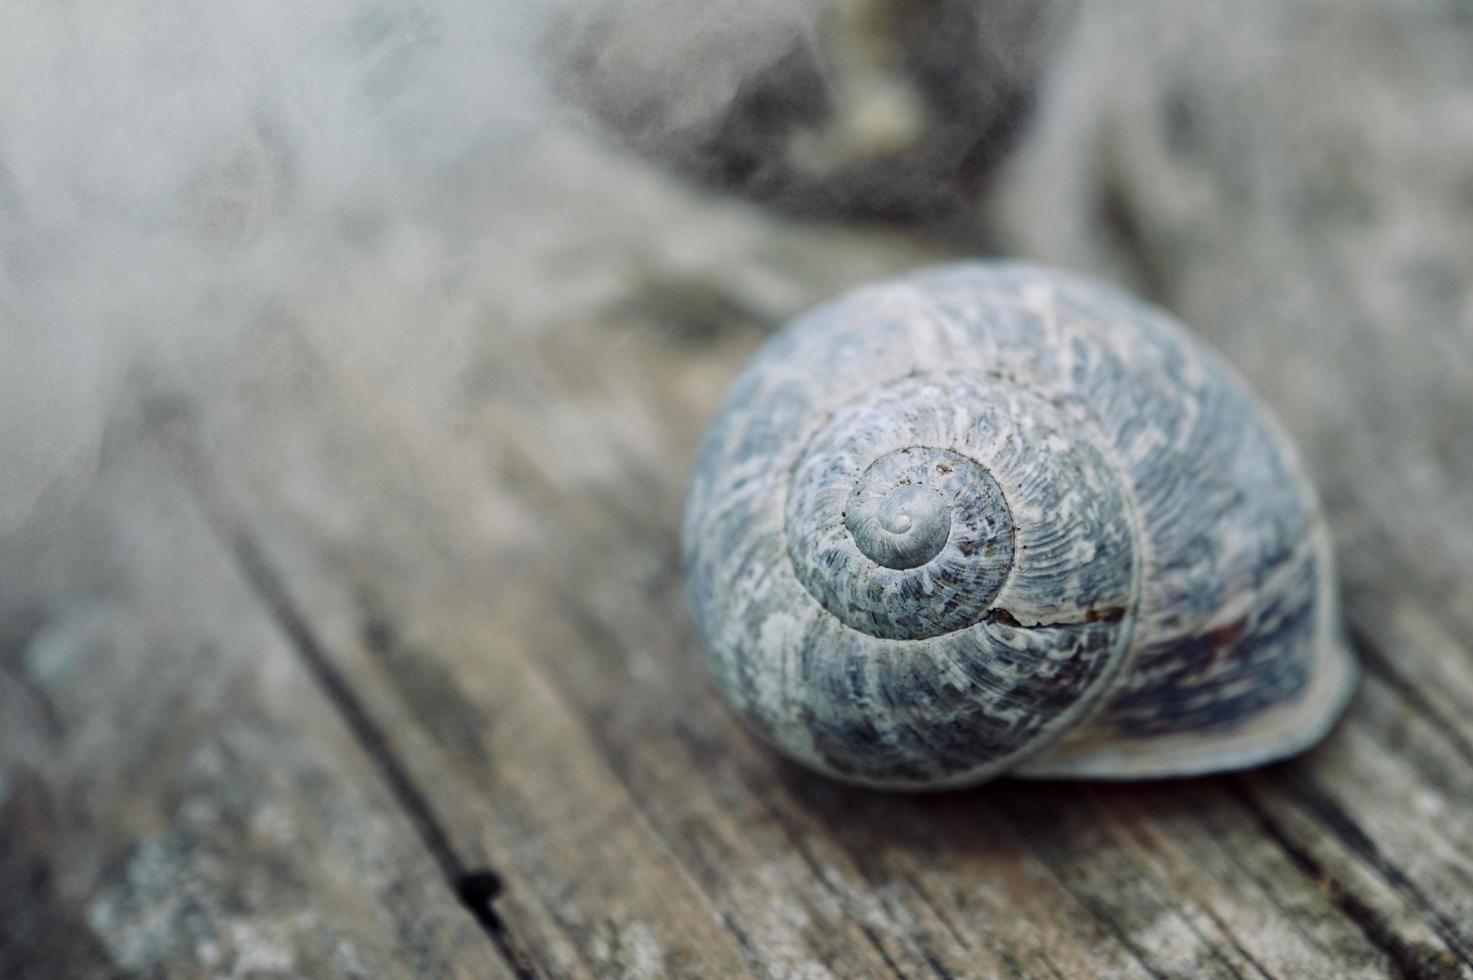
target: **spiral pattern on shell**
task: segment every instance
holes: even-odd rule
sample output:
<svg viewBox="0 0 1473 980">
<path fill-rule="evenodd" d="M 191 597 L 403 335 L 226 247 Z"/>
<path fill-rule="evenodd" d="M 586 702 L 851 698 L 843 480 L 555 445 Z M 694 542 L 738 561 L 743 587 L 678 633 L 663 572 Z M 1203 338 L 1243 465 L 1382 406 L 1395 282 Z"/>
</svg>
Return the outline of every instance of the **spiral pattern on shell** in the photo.
<svg viewBox="0 0 1473 980">
<path fill-rule="evenodd" d="M 863 289 L 797 320 L 768 344 L 734 386 L 703 444 L 686 510 L 683 538 L 689 590 L 708 660 L 722 689 L 756 731 L 801 761 L 847 780 L 880 786 L 933 787 L 973 783 L 1027 762 L 1039 772 L 1152 774 L 1220 767 L 1293 751 L 1322 732 L 1344 700 L 1350 674 L 1335 634 L 1328 556 L 1313 497 L 1282 437 L 1228 370 L 1165 317 L 1114 290 L 1064 274 L 1017 265 L 961 265 Z"/>
</svg>

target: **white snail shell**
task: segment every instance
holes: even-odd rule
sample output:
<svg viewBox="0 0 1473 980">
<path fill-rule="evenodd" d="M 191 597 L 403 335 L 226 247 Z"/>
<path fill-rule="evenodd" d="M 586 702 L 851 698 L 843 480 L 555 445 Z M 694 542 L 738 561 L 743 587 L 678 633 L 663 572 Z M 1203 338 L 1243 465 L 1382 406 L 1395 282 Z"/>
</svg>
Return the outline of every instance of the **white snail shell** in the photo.
<svg viewBox="0 0 1473 980">
<path fill-rule="evenodd" d="M 970 263 L 937 268 L 858 290 L 798 319 L 769 341 L 730 390 L 701 447 L 683 521 L 688 590 L 708 661 L 724 694 L 757 732 L 800 762 L 847 781 L 883 787 L 932 788 L 973 784 L 999 774 L 1131 778 L 1196 774 L 1257 764 L 1301 751 L 1325 734 L 1348 698 L 1355 670 L 1340 631 L 1330 549 L 1315 495 L 1279 428 L 1229 367 L 1165 314 L 1105 285 L 1061 272 L 1023 265 Z"/>
</svg>

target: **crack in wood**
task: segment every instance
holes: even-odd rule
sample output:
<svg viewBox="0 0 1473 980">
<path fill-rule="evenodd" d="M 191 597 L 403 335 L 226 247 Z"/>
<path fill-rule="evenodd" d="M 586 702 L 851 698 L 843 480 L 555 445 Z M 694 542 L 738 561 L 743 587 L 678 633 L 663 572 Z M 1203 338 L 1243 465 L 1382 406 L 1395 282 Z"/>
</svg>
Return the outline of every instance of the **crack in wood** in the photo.
<svg viewBox="0 0 1473 980">
<path fill-rule="evenodd" d="M 1438 709 L 1432 702 L 1393 665 L 1363 628 L 1349 620 L 1346 631 L 1357 658 L 1367 673 L 1382 681 L 1418 715 L 1441 734 L 1464 760 L 1473 765 L 1473 743 L 1460 731 L 1455 723 Z"/>
<path fill-rule="evenodd" d="M 179 432 L 181 419 L 177 413 L 154 409 L 154 423 L 163 422 L 155 431 L 211 531 L 219 538 L 245 582 L 288 641 L 288 645 L 375 768 L 460 905 L 468 911 L 511 972 L 521 980 L 534 980 L 538 976 L 493 905 L 504 889 L 501 877 L 492 869 L 469 867 L 457 852 L 425 792 L 420 789 L 388 735 L 341 672 L 254 537 L 234 520 L 212 492 L 212 482 L 187 435 Z"/>
<path fill-rule="evenodd" d="M 1443 928 L 1433 927 L 1447 947 L 1447 954 L 1404 939 L 1371 903 L 1351 890 L 1323 863 L 1278 823 L 1245 784 L 1246 777 L 1238 777 L 1230 791 L 1266 834 L 1304 875 L 1324 892 L 1329 899 L 1362 933 L 1369 942 L 1387 955 L 1396 977 L 1408 980 L 1452 980 L 1463 975 L 1457 962 L 1468 963 L 1454 938 L 1450 941 Z M 1372 842 L 1355 827 L 1355 836 L 1365 843 Z M 1386 880 L 1383 869 L 1372 862 L 1371 867 Z M 1357 850 L 1353 842 L 1342 840 L 1353 851 Z M 1432 910 L 1432 914 L 1439 922 L 1442 917 Z M 1322 821 L 1325 817 L 1310 808 Z"/>
<path fill-rule="evenodd" d="M 1145 952 L 1130 937 L 1129 932 L 1114 919 L 1108 911 L 1061 876 L 1051 862 L 1039 855 L 1057 884 L 1085 910 L 1101 927 L 1105 929 L 1142 969 L 1148 975 L 1156 980 L 1168 980 L 1167 976 L 1156 969 L 1148 959 Z"/>
<path fill-rule="evenodd" d="M 1211 905 L 1206 902 L 1199 902 L 1199 906 L 1204 913 L 1222 933 L 1229 943 L 1264 980 L 1273 980 L 1272 975 L 1242 943 L 1228 925 Z M 1242 977 L 1241 972 L 1227 960 L 1225 956 L 1219 955 L 1222 960 L 1236 976 Z M 1207 940 L 1188 919 L 1188 924 L 1192 931 L 1206 942 Z"/>
<path fill-rule="evenodd" d="M 1193 896 L 1195 906 L 1217 927 L 1228 944 L 1240 954 L 1249 965 L 1267 980 L 1272 980 L 1271 975 L 1243 945 L 1228 924 L 1204 896 Z M 1243 980 L 1243 974 L 1219 946 L 1205 935 L 1191 916 L 1178 912 L 1177 917 L 1184 925 L 1234 977 Z M 1144 851 L 1161 850 L 1143 825 L 1131 823 L 1122 827 L 1122 833 Z M 1106 810 L 1101 791 L 1096 787 L 1084 792 L 1101 811 Z"/>
<path fill-rule="evenodd" d="M 932 913 L 963 950 L 971 950 L 971 944 L 952 919 L 938 904 L 927 889 L 916 876 L 902 869 L 898 875 Z"/>
<path fill-rule="evenodd" d="M 1307 778 L 1287 788 L 1287 795 L 1312 814 L 1354 853 L 1358 856 L 1392 887 L 1409 898 L 1425 917 L 1427 922 L 1449 948 L 1465 965 L 1473 967 L 1472 951 L 1460 937 L 1456 926 L 1447 919 L 1405 873 L 1383 855 L 1373 839 L 1336 803 Z"/>
<path fill-rule="evenodd" d="M 1097 922 L 1104 927 L 1150 976 L 1163 980 L 1168 975 L 1160 972 L 1149 960 L 1147 952 L 1130 939 L 1130 929 L 1116 920 L 1109 909 L 1067 880 L 1045 849 L 1029 845 L 1029 849 L 1047 869 L 1057 883 Z M 1242 975 L 1220 950 L 1201 933 L 1189 917 L 1177 913 L 1176 917 L 1216 961 L 1234 977 L 1242 980 Z M 1009 821 L 1019 830 L 1027 827 L 1027 815 L 1012 806 L 1005 806 Z"/>
<path fill-rule="evenodd" d="M 1277 889 L 1272 886 L 1270 882 L 1257 874 L 1251 865 L 1239 858 L 1233 848 L 1225 848 L 1225 854 L 1227 859 L 1264 894 L 1267 899 L 1281 915 L 1283 920 L 1301 937 L 1309 947 L 1327 956 L 1332 952 L 1322 941 L 1303 925 L 1298 914 L 1284 902 Z M 1294 869 L 1302 871 L 1296 864 Z"/>
<path fill-rule="evenodd" d="M 419 788 L 388 737 L 336 666 L 257 544 L 246 531 L 219 528 L 242 574 L 288 639 L 293 650 L 385 780 L 390 791 L 461 904 L 468 910 L 516 977 L 527 980 L 536 976 L 510 935 L 504 921 L 494 909 L 494 900 L 503 892 L 500 876 L 488 869 L 468 868 L 458 855 L 425 793 Z"/>
<path fill-rule="evenodd" d="M 796 829 L 776 805 L 769 804 L 766 809 L 813 877 L 823 888 L 837 900 L 842 909 L 849 904 L 845 895 L 825 875 L 810 850 L 802 840 Z M 869 944 L 879 956 L 894 976 L 903 978 L 907 976 L 895 962 L 872 927 L 857 916 L 853 916 L 846 908 L 845 913 L 854 921 Z M 936 975 L 943 980 L 952 980 L 951 974 L 941 966 L 929 952 L 920 947 L 918 942 L 918 948 Z"/>
</svg>

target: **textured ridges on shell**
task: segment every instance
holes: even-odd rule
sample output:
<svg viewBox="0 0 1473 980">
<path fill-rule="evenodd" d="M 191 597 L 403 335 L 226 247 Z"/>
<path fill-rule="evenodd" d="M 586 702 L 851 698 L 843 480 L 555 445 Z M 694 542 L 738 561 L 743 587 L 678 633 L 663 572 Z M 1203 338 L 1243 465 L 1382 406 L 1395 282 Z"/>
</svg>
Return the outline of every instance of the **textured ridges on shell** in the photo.
<svg viewBox="0 0 1473 980">
<path fill-rule="evenodd" d="M 1357 671 L 1342 632 L 1332 570 L 1328 566 L 1329 537 L 1321 525 L 1309 538 L 1305 547 L 1319 565 L 1299 580 L 1309 582 L 1315 595 L 1309 609 L 1297 615 L 1301 628 L 1290 632 L 1280 630 L 1267 655 L 1255 655 L 1250 645 L 1258 640 L 1259 630 L 1231 628 L 1238 642 L 1230 649 L 1220 645 L 1206 654 L 1187 640 L 1179 650 L 1161 652 L 1187 663 L 1245 656 L 1257 664 L 1267 677 L 1239 676 L 1239 688 L 1249 689 L 1260 681 L 1280 699 L 1257 698 L 1249 711 L 1239 702 L 1228 712 L 1217 712 L 1218 720 L 1199 729 L 1180 727 L 1152 735 L 1123 735 L 1109 715 L 1081 728 L 1011 772 L 1026 778 L 1146 779 L 1201 775 L 1259 765 L 1297 755 L 1322 739 L 1342 713 L 1354 689 Z M 1282 615 L 1283 605 L 1270 601 L 1270 622 Z M 1282 676 L 1291 673 L 1292 691 Z"/>
<path fill-rule="evenodd" d="M 849 498 L 844 515 L 845 525 L 860 551 L 877 564 L 891 569 L 904 570 L 919 567 L 933 560 L 951 539 L 953 532 L 952 509 L 958 494 L 946 487 L 906 481 L 895 485 L 897 474 L 879 474 L 884 479 L 877 479 L 875 472 L 882 460 L 871 466 L 861 478 Z M 926 469 L 938 469 L 947 464 L 937 463 Z M 968 461 L 959 459 L 956 465 L 965 466 Z"/>
<path fill-rule="evenodd" d="M 718 680 L 758 731 L 800 758 L 856 782 L 929 786 L 972 782 L 1004 769 L 1065 733 L 1104 691 L 1130 644 L 1127 614 L 1138 589 L 1128 500 L 1104 454 L 1066 430 L 1072 423 L 1056 409 L 1007 384 L 938 374 L 904 378 L 869 390 L 825 416 L 827 424 L 787 454 L 769 450 L 776 463 L 753 469 L 749 457 L 698 477 L 692 495 L 721 502 L 704 521 L 704 545 L 689 556 L 690 586 Z M 918 568 L 891 569 L 866 557 L 852 533 L 847 509 L 871 477 L 880 487 L 910 479 L 941 488 L 953 507 L 954 531 L 933 560 Z M 753 445 L 740 423 L 763 414 L 750 405 L 721 436 L 751 452 Z M 787 547 L 789 562 L 771 563 L 778 547 Z M 774 513 L 785 496 L 786 514 L 781 528 Z"/>
<path fill-rule="evenodd" d="M 907 414 L 909 424 L 897 417 L 896 405 L 923 405 L 928 397 L 949 397 L 951 392 L 902 384 L 900 393 L 888 391 L 878 412 L 868 399 L 844 412 L 804 449 L 789 479 L 784 535 L 796 574 L 807 590 L 828 612 L 854 630 L 885 638 L 919 640 L 979 623 L 1014 567 L 1015 520 L 993 475 L 963 451 L 920 445 L 896 445 L 923 432 L 920 414 Z M 922 486 L 945 504 L 948 533 L 928 561 L 890 565 L 866 554 L 856 528 L 867 528 L 866 494 L 890 500 L 898 488 Z M 925 431 L 966 451 L 968 444 L 954 435 Z"/>
<path fill-rule="evenodd" d="M 1027 760 L 1029 772 L 1105 776 L 1197 772 L 1260 761 L 1319 736 L 1343 699 L 1349 667 L 1336 630 L 1330 560 L 1311 493 L 1281 435 L 1226 366 L 1161 314 L 1106 286 L 1025 265 L 950 266 L 857 291 L 796 321 L 773 339 L 736 382 L 704 441 L 687 505 L 684 541 L 690 595 L 713 674 L 734 705 L 763 736 L 811 765 L 855 782 L 927 788 L 975 782 Z M 944 542 L 936 534 L 861 544 L 887 500 L 950 526 Z M 950 514 L 935 512 L 934 498 L 902 490 L 908 478 L 952 503 Z M 959 554 L 966 541 L 991 543 L 986 554 Z M 999 519 L 1011 521 L 1012 540 L 993 532 Z M 870 510 L 849 519 L 857 500 Z"/>
</svg>

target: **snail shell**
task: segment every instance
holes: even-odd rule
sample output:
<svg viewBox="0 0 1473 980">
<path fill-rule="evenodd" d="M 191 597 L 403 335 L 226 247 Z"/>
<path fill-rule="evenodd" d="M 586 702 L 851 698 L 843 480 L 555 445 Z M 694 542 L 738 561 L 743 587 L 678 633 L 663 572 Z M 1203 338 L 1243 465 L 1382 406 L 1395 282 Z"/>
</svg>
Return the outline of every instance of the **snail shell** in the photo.
<svg viewBox="0 0 1473 980">
<path fill-rule="evenodd" d="M 1328 538 L 1313 490 L 1280 430 L 1228 365 L 1163 313 L 1107 286 L 1065 273 L 1024 265 L 970 263 L 937 268 L 859 290 L 799 318 L 767 343 L 729 392 L 702 444 L 683 519 L 683 554 L 695 619 L 713 675 L 732 704 L 758 733 L 795 759 L 844 780 L 881 787 L 932 788 L 973 784 L 999 774 L 1131 778 L 1197 774 L 1257 764 L 1301 751 L 1324 735 L 1349 696 L 1354 670 L 1340 632 Z"/>
</svg>

